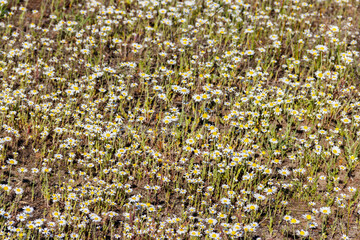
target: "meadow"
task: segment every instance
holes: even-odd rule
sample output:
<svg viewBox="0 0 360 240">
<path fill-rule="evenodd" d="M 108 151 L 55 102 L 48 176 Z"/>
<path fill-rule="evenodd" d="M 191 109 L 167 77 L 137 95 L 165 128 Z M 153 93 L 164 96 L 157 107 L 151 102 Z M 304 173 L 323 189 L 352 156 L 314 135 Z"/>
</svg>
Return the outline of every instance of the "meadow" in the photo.
<svg viewBox="0 0 360 240">
<path fill-rule="evenodd" d="M 135 240 L 186 239 L 256 239 L 277 240 L 360 239 L 360 168 L 359 164 L 360 122 L 360 0 L 75 0 L 0 0 L 0 239 L 131 239 Z"/>
</svg>

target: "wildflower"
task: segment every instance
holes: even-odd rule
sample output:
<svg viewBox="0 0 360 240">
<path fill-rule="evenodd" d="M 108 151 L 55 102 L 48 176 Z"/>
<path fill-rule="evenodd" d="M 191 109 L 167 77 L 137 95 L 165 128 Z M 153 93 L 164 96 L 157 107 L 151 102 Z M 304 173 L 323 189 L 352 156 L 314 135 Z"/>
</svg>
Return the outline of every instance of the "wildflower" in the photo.
<svg viewBox="0 0 360 240">
<path fill-rule="evenodd" d="M 301 129 L 302 130 L 306 132 L 308 132 L 311 128 L 307 126 L 302 126 Z"/>
<path fill-rule="evenodd" d="M 340 238 L 342 240 L 349 240 L 349 237 L 347 235 L 343 234 Z"/>
<path fill-rule="evenodd" d="M 318 71 L 316 71 L 315 74 L 316 77 L 323 80 L 325 77 L 326 76 L 322 73 L 324 72 Z"/>
<path fill-rule="evenodd" d="M 308 224 L 309 228 L 313 229 L 317 228 L 318 224 L 315 222 L 311 222 Z"/>
<path fill-rule="evenodd" d="M 193 100 L 196 102 L 200 102 L 202 100 L 202 96 L 197 94 L 196 94 L 192 96 Z"/>
<path fill-rule="evenodd" d="M 41 171 L 44 173 L 50 173 L 52 169 L 52 168 L 43 167 Z"/>
<path fill-rule="evenodd" d="M 76 239 L 80 236 L 78 234 L 73 232 L 73 233 L 70 234 L 70 238 L 72 239 Z"/>
<path fill-rule="evenodd" d="M 138 202 L 140 198 L 138 195 L 135 195 L 133 196 L 129 199 L 131 203 L 132 202 Z"/>
<path fill-rule="evenodd" d="M 329 49 L 325 46 L 323 45 L 318 45 L 314 47 L 317 48 L 315 49 L 321 52 L 325 52 Z"/>
<path fill-rule="evenodd" d="M 354 187 L 348 187 L 348 191 L 352 193 L 356 192 L 357 189 Z"/>
<path fill-rule="evenodd" d="M 15 165 L 19 162 L 17 160 L 13 159 L 9 159 L 8 158 L 7 163 L 11 165 Z"/>
<path fill-rule="evenodd" d="M 3 184 L 0 185 L 0 186 L 4 191 L 8 192 L 13 188 L 11 186 Z"/>
<path fill-rule="evenodd" d="M 200 237 L 201 235 L 202 234 L 198 231 L 190 231 L 190 236 Z"/>
<path fill-rule="evenodd" d="M 212 225 L 216 225 L 217 221 L 217 220 L 212 218 L 208 218 L 207 217 L 206 222 Z"/>
<path fill-rule="evenodd" d="M 93 213 L 91 214 L 90 215 L 90 219 L 94 220 L 93 221 L 93 222 L 97 222 L 96 223 L 101 221 L 103 219 L 101 217 Z"/>
<path fill-rule="evenodd" d="M 260 207 L 258 205 L 254 204 L 249 204 L 245 207 L 245 211 L 255 211 Z"/>
<path fill-rule="evenodd" d="M 210 117 L 211 116 L 207 113 L 203 113 L 201 116 L 201 119 L 209 119 Z"/>
<path fill-rule="evenodd" d="M 309 234 L 309 232 L 305 230 L 297 230 L 296 233 L 299 237 L 307 237 Z"/>
<path fill-rule="evenodd" d="M 18 168 L 18 172 L 21 173 L 26 173 L 28 170 L 26 168 L 22 167 L 23 168 Z"/>
<path fill-rule="evenodd" d="M 302 217 L 307 220 L 312 220 L 315 218 L 309 214 L 304 214 Z"/>
<path fill-rule="evenodd" d="M 220 234 L 218 233 L 213 232 L 209 234 L 209 237 L 212 239 L 220 239 Z"/>
<path fill-rule="evenodd" d="M 230 204 L 231 204 L 231 203 L 230 199 L 226 198 L 222 198 L 221 201 L 222 204 L 227 204 L 225 205 Z"/>
<path fill-rule="evenodd" d="M 258 200 L 265 200 L 266 198 L 266 197 L 260 194 L 254 194 L 254 197 Z"/>
<path fill-rule="evenodd" d="M 66 220 L 62 219 L 61 218 L 58 222 L 59 226 L 66 226 L 67 222 Z"/>
<path fill-rule="evenodd" d="M 321 207 L 320 210 L 320 212 L 326 215 L 328 215 L 332 212 L 331 211 L 330 207 Z"/>
<path fill-rule="evenodd" d="M 334 155 L 338 156 L 341 152 L 340 148 L 335 146 L 334 147 L 333 146 L 331 150 Z"/>
<path fill-rule="evenodd" d="M 25 213 L 21 213 L 23 214 L 18 214 L 16 217 L 17 220 L 22 222 L 26 220 L 27 216 Z"/>
<path fill-rule="evenodd" d="M 278 171 L 281 175 L 286 176 L 288 176 L 290 173 L 291 172 L 287 169 L 284 168 Z"/>
<path fill-rule="evenodd" d="M 21 209 L 23 209 L 24 213 L 29 214 L 31 214 L 34 210 L 34 208 L 30 206 L 25 206 Z"/>
<path fill-rule="evenodd" d="M 289 222 L 292 224 L 297 224 L 301 222 L 295 218 L 292 218 Z"/>
<path fill-rule="evenodd" d="M 352 121 L 348 118 L 342 118 L 341 121 L 346 124 L 352 123 L 350 122 Z"/>
<path fill-rule="evenodd" d="M 14 191 L 16 195 L 21 195 L 24 191 L 22 188 L 18 187 L 13 189 L 15 190 Z"/>
<path fill-rule="evenodd" d="M 358 160 L 359 159 L 355 156 L 353 155 L 352 154 L 349 158 L 351 162 L 354 162 Z"/>
<path fill-rule="evenodd" d="M 186 46 L 190 45 L 191 42 L 190 39 L 186 38 L 181 38 L 183 39 L 180 39 L 181 44 L 185 45 Z"/>
</svg>

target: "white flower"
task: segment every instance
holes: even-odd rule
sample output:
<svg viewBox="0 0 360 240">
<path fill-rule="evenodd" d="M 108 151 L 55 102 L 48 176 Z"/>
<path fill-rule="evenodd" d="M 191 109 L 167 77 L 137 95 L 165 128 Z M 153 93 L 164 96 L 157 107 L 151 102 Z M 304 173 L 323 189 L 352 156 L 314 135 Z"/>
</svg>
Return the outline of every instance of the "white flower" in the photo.
<svg viewBox="0 0 360 240">
<path fill-rule="evenodd" d="M 230 199 L 226 198 L 222 198 L 221 201 L 222 204 L 231 204 L 231 203 Z"/>
<path fill-rule="evenodd" d="M 213 239 L 220 239 L 220 234 L 218 233 L 213 232 L 209 234 L 209 237 Z"/>
<path fill-rule="evenodd" d="M 297 230 L 296 233 L 298 236 L 303 237 L 307 237 L 309 234 L 309 232 L 305 230 Z"/>
<path fill-rule="evenodd" d="M 14 189 L 15 194 L 19 195 L 23 193 L 24 191 L 22 188 L 18 187 Z"/>
<path fill-rule="evenodd" d="M 33 212 L 34 210 L 34 208 L 30 206 L 26 206 L 22 208 L 24 211 L 24 213 L 29 214 Z"/>
<path fill-rule="evenodd" d="M 322 207 L 321 209 L 320 207 L 320 212 L 327 215 L 331 214 L 331 210 L 330 207 Z"/>
<path fill-rule="evenodd" d="M 202 100 L 202 96 L 197 94 L 196 94 L 192 96 L 193 100 L 196 102 L 200 102 Z"/>
<path fill-rule="evenodd" d="M 335 155 L 338 156 L 341 152 L 340 148 L 336 146 L 332 147 L 332 148 L 331 152 Z"/>
<path fill-rule="evenodd" d="M 348 240 L 349 238 L 347 235 L 343 234 L 340 239 L 344 240 Z"/>
<path fill-rule="evenodd" d="M 245 208 L 245 212 L 248 212 L 252 210 L 255 211 L 259 208 L 258 205 L 254 204 L 248 204 Z"/>
<path fill-rule="evenodd" d="M 201 235 L 201 233 L 197 231 L 190 231 L 190 236 L 195 236 L 200 237 Z"/>
<path fill-rule="evenodd" d="M 186 1 L 183 3 L 187 6 L 194 6 L 196 4 L 195 1 Z"/>
<path fill-rule="evenodd" d="M 181 44 L 186 45 L 184 46 L 190 45 L 191 41 L 191 40 L 187 38 L 183 38 L 181 39 L 180 40 Z"/>
<path fill-rule="evenodd" d="M 345 117 L 346 118 L 342 118 L 341 120 L 344 124 L 348 124 L 352 122 L 351 121 L 350 119 Z"/>
<path fill-rule="evenodd" d="M 89 215 L 91 216 L 90 217 L 93 221 L 94 222 L 99 222 L 103 219 L 101 217 L 93 213 Z"/>
<path fill-rule="evenodd" d="M 215 225 L 218 221 L 216 219 L 212 218 L 208 218 L 207 217 L 206 222 L 212 225 Z"/>
<path fill-rule="evenodd" d="M 283 168 L 283 169 L 277 171 L 282 175 L 285 176 L 288 176 L 290 173 L 291 172 L 287 169 Z"/>
<path fill-rule="evenodd" d="M 130 199 L 129 197 L 130 202 L 138 202 L 140 198 L 138 195 L 136 195 L 132 196 Z"/>
<path fill-rule="evenodd" d="M 325 52 L 329 49 L 324 45 L 318 45 L 315 47 L 318 51 Z"/>
</svg>

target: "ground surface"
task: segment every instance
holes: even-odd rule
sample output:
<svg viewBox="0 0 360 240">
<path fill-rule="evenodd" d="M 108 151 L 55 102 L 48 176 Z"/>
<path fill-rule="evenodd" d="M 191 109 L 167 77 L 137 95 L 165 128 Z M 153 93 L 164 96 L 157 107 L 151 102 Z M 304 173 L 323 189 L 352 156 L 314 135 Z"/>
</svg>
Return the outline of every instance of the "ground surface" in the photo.
<svg viewBox="0 0 360 240">
<path fill-rule="evenodd" d="M 360 2 L 337 0 L 316 1 L 178 0 L 149 1 L 121 0 L 117 1 L 41 0 L 18 1 L 2 0 L 0 4 L 0 159 L 0 234 L 3 239 L 360 239 L 359 168 L 360 81 L 359 54 Z"/>
</svg>

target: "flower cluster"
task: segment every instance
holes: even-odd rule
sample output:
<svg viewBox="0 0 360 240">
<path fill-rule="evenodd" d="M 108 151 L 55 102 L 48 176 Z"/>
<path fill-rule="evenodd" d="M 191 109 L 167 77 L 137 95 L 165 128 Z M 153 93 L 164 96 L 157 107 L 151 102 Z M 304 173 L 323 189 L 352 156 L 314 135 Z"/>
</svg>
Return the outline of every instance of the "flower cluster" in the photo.
<svg viewBox="0 0 360 240">
<path fill-rule="evenodd" d="M 0 143 L 0 234 L 3 239 L 260 239 L 359 239 L 356 229 L 360 215 L 359 192 L 360 103 L 359 80 L 359 1 L 338 0 L 298 1 L 197 0 L 67 1 L 0 1 L 0 126 L 1 130 Z"/>
</svg>

